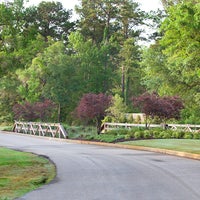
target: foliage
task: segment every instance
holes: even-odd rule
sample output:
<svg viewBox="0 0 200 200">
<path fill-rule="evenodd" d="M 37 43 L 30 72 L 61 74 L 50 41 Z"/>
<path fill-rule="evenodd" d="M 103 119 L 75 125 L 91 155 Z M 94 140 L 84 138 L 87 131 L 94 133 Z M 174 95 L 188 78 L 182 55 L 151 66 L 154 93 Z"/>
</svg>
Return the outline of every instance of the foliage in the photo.
<svg viewBox="0 0 200 200">
<path fill-rule="evenodd" d="M 132 94 L 136 94 L 134 95 L 140 94 L 141 90 L 140 79 L 140 67 L 139 69 L 140 53 L 139 46 L 138 46 L 133 38 L 129 38 L 125 40 L 123 46 L 120 50 L 119 52 L 120 64 L 121 66 L 120 71 L 122 83 L 121 93 L 125 103 L 127 105 L 129 104 Z"/>
<path fill-rule="evenodd" d="M 113 0 L 109 1 L 105 0 L 91 1 L 86 0 L 82 0 L 79 6 L 76 6 L 76 11 L 80 16 L 80 20 L 79 27 L 81 31 L 85 38 L 90 39 L 95 43 L 100 43 L 103 41 L 109 41 L 113 35 L 118 41 L 122 42 L 130 36 L 138 36 L 140 32 L 138 27 L 143 23 L 143 12 L 139 8 L 138 3 L 128 0 L 123 1 Z"/>
<path fill-rule="evenodd" d="M 95 120 L 97 128 L 97 133 L 99 134 L 101 130 L 101 121 L 104 117 L 106 114 L 106 110 L 110 104 L 111 100 L 111 96 L 108 96 L 102 93 L 98 94 L 89 93 L 84 95 L 83 95 L 76 109 L 76 116 L 81 120 L 85 122 L 92 121 L 90 120 Z"/>
<path fill-rule="evenodd" d="M 28 102 L 32 104 L 48 98 L 57 105 L 57 121 L 72 123 L 74 119 L 71 114 L 80 99 L 84 94 L 91 93 L 97 94 L 102 93 L 110 95 L 120 94 L 128 108 L 128 112 L 133 112 L 131 97 L 140 95 L 145 91 L 151 92 L 155 91 L 162 96 L 179 96 L 184 100 L 185 109 L 181 112 L 182 122 L 187 123 L 199 123 L 199 105 L 200 100 L 199 87 L 200 83 L 199 58 L 199 2 L 195 0 L 163 0 L 165 11 L 145 13 L 140 10 L 138 3 L 128 0 L 123 1 L 115 0 L 109 1 L 105 0 L 95 1 L 81 0 L 76 9 L 77 13 L 80 17 L 79 21 L 74 22 L 70 19 L 73 11 L 64 9 L 60 2 L 42 2 L 36 6 L 26 7 L 23 0 L 1 2 L 0 5 L 0 107 L 0 123 L 13 120 L 13 114 L 12 107 L 17 103 Z M 155 31 L 152 39 L 157 41 L 144 49 L 141 57 L 142 46 L 139 42 L 148 34 L 142 32 L 143 25 L 153 26 Z M 162 120 L 167 116 L 161 116 Z"/>
<path fill-rule="evenodd" d="M 123 100 L 117 93 L 112 99 L 111 103 L 109 107 L 106 111 L 107 115 L 106 117 L 110 119 L 112 123 L 113 122 L 125 122 L 126 118 L 127 117 L 125 115 L 127 111 L 127 107 L 123 101 Z"/>
<path fill-rule="evenodd" d="M 38 10 L 38 14 L 36 17 L 39 19 L 36 21 L 40 23 L 38 27 L 39 27 L 40 32 L 44 37 L 48 37 L 50 36 L 57 39 L 62 39 L 67 40 L 67 38 L 71 30 L 72 32 L 74 24 L 74 23 L 69 21 L 71 13 L 71 12 L 65 10 L 60 2 L 41 2 L 38 7 L 37 10 Z"/>
<path fill-rule="evenodd" d="M 169 70 L 166 67 L 166 57 L 163 53 L 163 48 L 158 42 L 154 44 L 153 44 L 148 48 L 143 49 L 141 65 L 142 67 L 142 84 L 146 87 L 148 91 L 152 92 L 154 91 L 161 95 L 166 95 L 167 92 L 170 93 L 168 88 L 169 82 L 170 84 L 171 78 L 166 74 L 169 74 Z"/>
<path fill-rule="evenodd" d="M 148 117 L 151 117 L 152 119 L 156 116 L 165 121 L 167 119 L 176 118 L 174 119 L 179 119 L 180 117 L 180 112 L 182 108 L 183 110 L 183 104 L 180 98 L 176 96 L 168 97 L 170 96 L 159 97 L 156 93 L 148 94 L 150 93 L 145 93 L 137 97 L 133 98 L 133 102 L 134 106 L 136 106 L 140 107 L 141 111 Z"/>
<path fill-rule="evenodd" d="M 190 0 L 170 7 L 168 11 L 168 17 L 164 21 L 161 27 L 162 33 L 163 31 L 163 36 L 160 42 L 163 49 L 163 52 L 166 58 L 166 68 L 168 72 L 168 77 L 170 78 L 170 82 L 168 82 L 168 87 L 171 93 L 181 96 L 185 101 L 187 108 L 191 108 L 195 106 L 199 111 L 199 89 L 200 81 L 199 72 L 199 68 L 200 58 L 199 60 L 200 49 L 199 36 L 200 38 L 199 25 L 199 18 L 200 14 L 199 3 L 192 0 Z M 198 116 L 195 117 L 198 119 Z"/>
<path fill-rule="evenodd" d="M 15 104 L 13 108 L 14 116 L 15 114 L 14 118 L 17 120 L 33 121 L 37 120 L 44 121 L 51 121 L 52 115 L 55 109 L 55 104 L 49 100 L 44 100 L 46 101 L 33 103 L 25 102 L 22 104 Z"/>
<path fill-rule="evenodd" d="M 90 128 L 82 127 L 67 127 L 69 128 L 65 128 L 70 131 L 69 138 L 76 139 L 78 139 L 94 141 L 109 142 L 114 143 L 122 141 L 142 140 L 163 139 L 199 139 L 200 137 L 200 132 L 189 132 L 181 130 L 177 130 L 158 128 L 154 128 L 148 129 L 135 127 L 131 129 L 121 128 L 123 129 L 116 129 L 110 130 L 104 133 L 98 134 L 95 132 L 93 128 L 89 127 Z"/>
</svg>

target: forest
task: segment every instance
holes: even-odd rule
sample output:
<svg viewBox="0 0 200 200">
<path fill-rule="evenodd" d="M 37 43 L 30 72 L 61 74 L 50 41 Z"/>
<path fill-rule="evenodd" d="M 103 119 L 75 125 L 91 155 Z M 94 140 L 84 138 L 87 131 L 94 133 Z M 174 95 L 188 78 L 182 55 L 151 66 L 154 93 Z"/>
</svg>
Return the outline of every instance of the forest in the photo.
<svg viewBox="0 0 200 200">
<path fill-rule="evenodd" d="M 73 10 L 68 10 L 59 2 L 42 1 L 39 5 L 26 7 L 23 0 L 14 0 L 0 3 L 0 123 L 9 123 L 15 120 L 57 122 L 72 124 L 80 123 L 76 114 L 77 107 L 82 97 L 87 94 L 105 94 L 117 101 L 109 109 L 112 115 L 115 110 L 126 113 L 141 112 L 140 108 L 133 104 L 133 99 L 145 94 L 155 94 L 161 98 L 168 97 L 181 99 L 183 104 L 178 123 L 200 124 L 200 0 L 162 0 L 163 10 L 147 12 L 142 11 L 138 2 L 131 0 L 80 0 L 80 4 L 74 9 L 79 19 L 73 20 Z"/>
</svg>

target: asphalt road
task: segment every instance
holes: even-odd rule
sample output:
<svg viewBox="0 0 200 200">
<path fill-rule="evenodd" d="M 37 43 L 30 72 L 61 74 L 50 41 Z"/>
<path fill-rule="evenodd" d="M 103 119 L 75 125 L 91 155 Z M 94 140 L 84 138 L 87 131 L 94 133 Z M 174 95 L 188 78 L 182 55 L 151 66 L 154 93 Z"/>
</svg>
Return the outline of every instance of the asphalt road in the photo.
<svg viewBox="0 0 200 200">
<path fill-rule="evenodd" d="M 25 195 L 17 200 L 200 200 L 200 161 L 165 155 L 151 152 L 131 150 L 100 146 L 75 144 L 62 141 L 58 141 L 11 134 L 7 134 L 0 132 L 0 145 L 14 149 L 35 153 L 48 156 L 57 166 L 57 177 L 53 182 Z"/>
</svg>

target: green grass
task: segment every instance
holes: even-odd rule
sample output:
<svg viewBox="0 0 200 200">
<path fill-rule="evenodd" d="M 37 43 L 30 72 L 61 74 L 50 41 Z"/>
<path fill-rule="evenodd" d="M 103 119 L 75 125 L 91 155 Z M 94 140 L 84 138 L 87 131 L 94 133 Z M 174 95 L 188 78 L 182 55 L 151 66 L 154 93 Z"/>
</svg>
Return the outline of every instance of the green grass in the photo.
<svg viewBox="0 0 200 200">
<path fill-rule="evenodd" d="M 47 159 L 43 157 L 34 154 L 16 151 L 4 148 L 0 148 L 0 200 L 7 200 L 14 199 L 23 195 L 28 192 L 37 188 L 44 184 L 49 183 L 55 176 L 56 171 L 54 165 Z"/>
<path fill-rule="evenodd" d="M 157 148 L 173 150 L 178 151 L 186 152 L 191 153 L 200 154 L 200 140 L 190 139 L 154 139 L 152 140 L 142 140 L 123 142 L 122 144 L 134 145 L 135 146 L 141 146 Z"/>
<path fill-rule="evenodd" d="M 12 131 L 13 127 L 12 125 L 0 125 L 0 131 Z"/>
</svg>

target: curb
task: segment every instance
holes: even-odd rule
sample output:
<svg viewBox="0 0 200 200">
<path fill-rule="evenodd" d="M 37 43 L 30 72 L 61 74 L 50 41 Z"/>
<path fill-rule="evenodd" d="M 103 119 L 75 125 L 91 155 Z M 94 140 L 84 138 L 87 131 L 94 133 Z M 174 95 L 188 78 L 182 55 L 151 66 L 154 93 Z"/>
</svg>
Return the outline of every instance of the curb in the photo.
<svg viewBox="0 0 200 200">
<path fill-rule="evenodd" d="M 119 148 L 128 149 L 144 151 L 147 151 L 152 152 L 165 154 L 170 155 L 181 157 L 187 158 L 191 159 L 200 160 L 200 154 L 196 154 L 185 152 L 183 152 L 171 150 L 156 148 L 140 146 L 127 145 L 112 143 L 96 142 L 90 141 L 74 140 L 66 139 L 67 142 L 79 144 L 95 145 L 109 147 Z"/>
<path fill-rule="evenodd" d="M 171 150 L 156 148 L 140 146 L 126 145 L 122 144 L 110 143 L 100 142 L 90 141 L 80 140 L 64 139 L 48 137 L 31 135 L 27 134 L 17 133 L 13 132 L 1 131 L 2 133 L 9 134 L 19 135 L 23 136 L 25 135 L 31 137 L 35 137 L 43 139 L 59 141 L 73 143 L 78 144 L 95 145 L 108 147 L 119 148 L 135 150 L 146 151 L 158 153 L 170 155 L 187 158 L 196 160 L 200 160 L 200 154 L 196 154 L 185 152 L 183 152 Z"/>
</svg>

